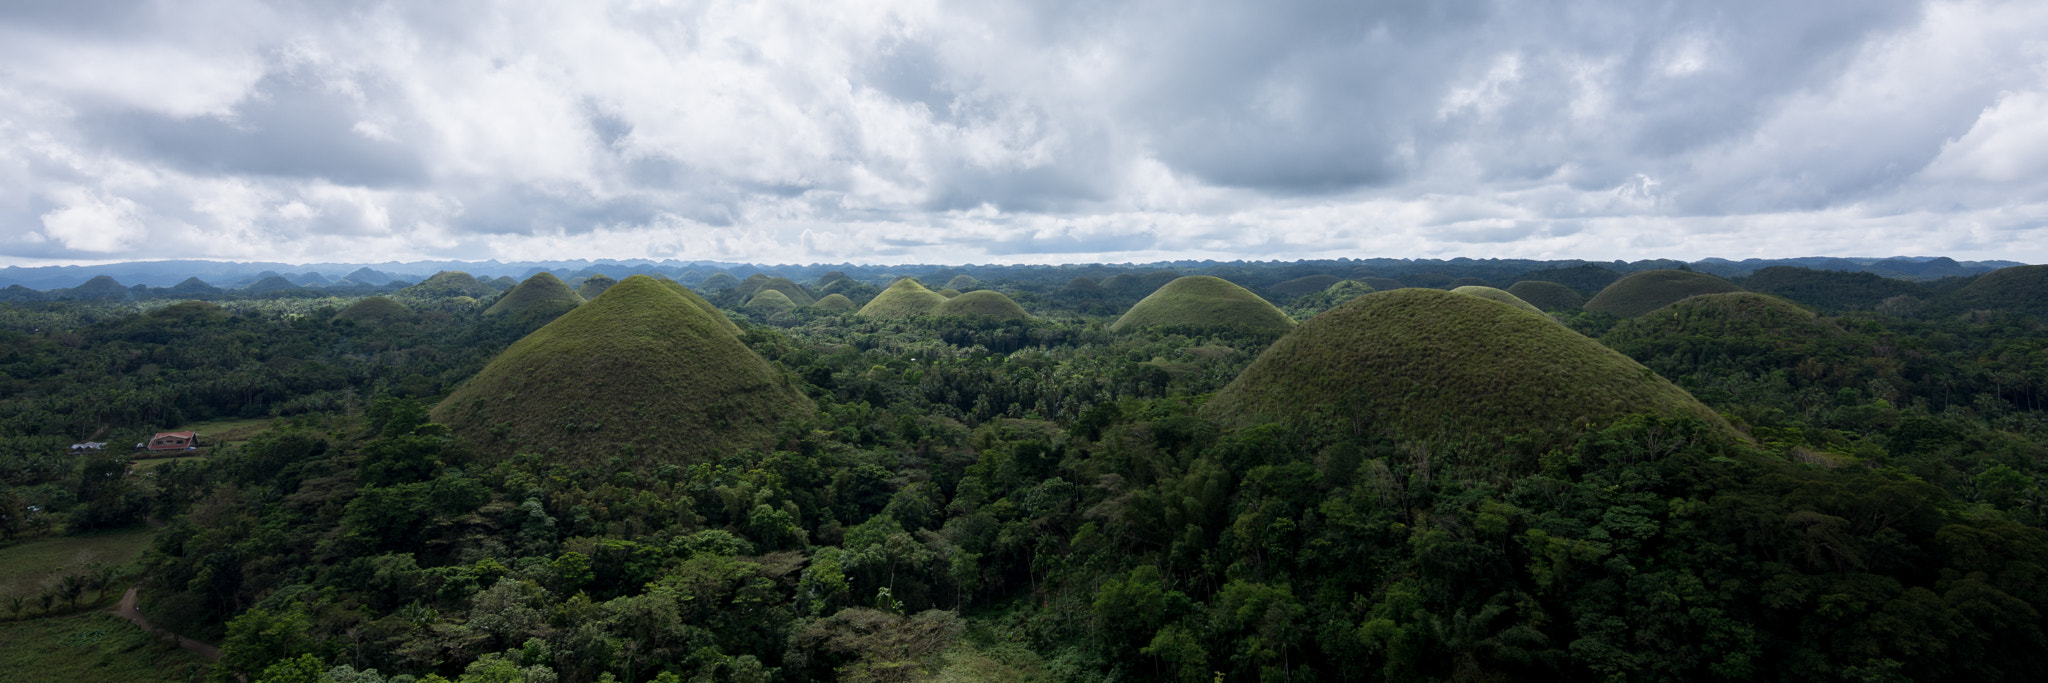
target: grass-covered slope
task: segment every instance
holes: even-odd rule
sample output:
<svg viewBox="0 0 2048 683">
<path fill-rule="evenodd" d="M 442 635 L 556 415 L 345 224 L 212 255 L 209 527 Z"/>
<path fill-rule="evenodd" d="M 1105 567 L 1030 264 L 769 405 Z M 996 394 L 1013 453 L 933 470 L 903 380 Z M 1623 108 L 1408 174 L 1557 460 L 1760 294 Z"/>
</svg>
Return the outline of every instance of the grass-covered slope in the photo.
<svg viewBox="0 0 2048 683">
<path fill-rule="evenodd" d="M 711 275 L 703 280 L 699 286 L 708 291 L 720 291 L 740 286 L 740 281 L 727 273 L 719 272 Z"/>
<path fill-rule="evenodd" d="M 1684 391 L 1630 359 L 1538 314 L 1451 292 L 1411 288 L 1365 295 L 1308 320 L 1272 345 L 1204 407 L 1205 415 L 1236 426 L 1277 421 L 1324 410 L 1404 440 L 1470 435 L 1491 438 L 1604 424 L 1618 417 L 1635 413 L 1691 414 L 1719 424 L 1720 418 Z"/>
<path fill-rule="evenodd" d="M 1288 297 L 1298 296 L 1322 291 L 1343 280 L 1333 275 L 1311 275 L 1282 282 L 1266 287 L 1267 291 L 1279 296 Z"/>
<path fill-rule="evenodd" d="M 755 294 L 744 306 L 747 310 L 766 313 L 786 313 L 798 307 L 788 296 L 777 290 L 764 288 Z"/>
<path fill-rule="evenodd" d="M 413 316 L 413 311 L 400 302 L 384 296 L 371 296 L 363 299 L 344 309 L 335 315 L 334 320 L 352 320 L 362 324 L 381 325 L 396 321 L 408 319 Z"/>
<path fill-rule="evenodd" d="M 1634 319 L 1620 323 L 1602 340 L 1651 339 L 1668 341 L 1698 338 L 1719 340 L 1738 339 L 1765 346 L 1783 346 L 1797 342 L 1837 338 L 1843 331 L 1811 311 L 1778 297 L 1750 292 L 1731 292 L 1690 297 Z"/>
<path fill-rule="evenodd" d="M 1541 314 L 1543 310 L 1506 291 L 1488 286 L 1472 285 L 1455 287 L 1451 292 L 1475 296 L 1498 302 L 1525 310 L 1529 312 Z"/>
<path fill-rule="evenodd" d="M 2005 268 L 1987 273 L 1945 297 L 1942 304 L 1965 309 L 2007 310 L 2038 316 L 2048 316 L 2048 265 L 2030 265 Z"/>
<path fill-rule="evenodd" d="M 1001 293 L 990 290 L 978 290 L 953 297 L 936 307 L 933 314 L 940 316 L 977 317 L 1007 320 L 1021 320 L 1033 317 L 1013 300 Z"/>
<path fill-rule="evenodd" d="M 978 281 L 971 276 L 964 274 L 954 276 L 946 282 L 945 288 L 965 291 L 978 285 Z"/>
<path fill-rule="evenodd" d="M 1385 277 L 1364 276 L 1357 279 L 1371 287 L 1376 291 L 1387 291 L 1405 288 L 1407 285 L 1399 280 Z"/>
<path fill-rule="evenodd" d="M 660 282 L 719 323 L 721 327 L 736 336 L 742 334 L 743 330 L 712 303 L 681 284 L 670 280 L 661 280 Z"/>
<path fill-rule="evenodd" d="M 616 284 L 617 280 L 606 275 L 599 273 L 591 276 L 583 281 L 576 291 L 580 298 L 586 300 L 592 300 L 600 296 L 608 289 Z"/>
<path fill-rule="evenodd" d="M 1574 311 L 1581 310 L 1585 301 L 1584 297 L 1576 291 L 1564 285 L 1552 282 L 1535 280 L 1525 280 L 1512 285 L 1505 291 L 1542 310 L 1555 310 Z"/>
<path fill-rule="evenodd" d="M 1293 326 L 1295 322 L 1279 309 L 1255 294 L 1231 282 L 1211 276 L 1191 276 L 1176 279 L 1140 301 L 1112 325 L 1112 331 L 1126 331 L 1149 327 L 1188 327 L 1192 328 L 1285 330 Z"/>
<path fill-rule="evenodd" d="M 815 302 L 815 298 L 794 281 L 784 277 L 775 277 L 769 279 L 753 292 L 752 296 L 756 296 L 763 291 L 775 291 L 782 294 L 797 306 L 808 306 Z"/>
<path fill-rule="evenodd" d="M 860 309 L 858 315 L 863 317 L 889 319 L 905 318 L 932 314 L 939 306 L 947 301 L 945 297 L 926 288 L 913 278 L 904 278 L 898 280 Z"/>
<path fill-rule="evenodd" d="M 548 309 L 559 309 L 563 311 L 580 305 L 585 300 L 552 273 L 541 272 L 527 279 L 502 296 L 485 311 L 483 315 L 518 314 L 531 310 Z"/>
<path fill-rule="evenodd" d="M 821 311 L 841 313 L 856 310 L 855 304 L 848 298 L 842 294 L 832 293 L 821 298 L 811 306 Z"/>
<path fill-rule="evenodd" d="M 405 288 L 393 294 L 398 297 L 419 300 L 437 300 L 463 296 L 475 298 L 493 294 L 497 291 L 478 281 L 468 273 L 460 271 L 442 271 L 417 284 Z"/>
<path fill-rule="evenodd" d="M 1620 279 L 1605 288 L 1584 305 L 1584 310 L 1607 313 L 1623 318 L 1635 317 L 1695 295 L 1740 291 L 1739 287 L 1725 280 L 1698 272 L 1675 270 L 1655 270 L 1634 273 Z"/>
<path fill-rule="evenodd" d="M 700 462 L 744 448 L 769 446 L 775 427 L 785 419 L 808 414 L 815 407 L 792 383 L 740 342 L 707 313 L 655 279 L 637 274 L 513 344 L 434 409 L 433 418 L 489 449 L 546 453 L 558 448 L 565 462 L 587 466 L 620 455 L 638 470 L 659 464 Z"/>
</svg>

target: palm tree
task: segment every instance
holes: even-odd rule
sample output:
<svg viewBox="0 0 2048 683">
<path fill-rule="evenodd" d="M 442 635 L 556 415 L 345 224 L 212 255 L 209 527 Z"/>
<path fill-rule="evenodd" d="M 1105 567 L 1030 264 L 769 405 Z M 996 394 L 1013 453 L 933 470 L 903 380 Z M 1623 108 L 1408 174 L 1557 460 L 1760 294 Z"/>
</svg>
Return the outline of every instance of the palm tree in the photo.
<svg viewBox="0 0 2048 683">
<path fill-rule="evenodd" d="M 72 609 L 76 610 L 78 600 L 86 587 L 87 579 L 82 575 L 73 574 L 62 577 L 57 585 L 57 589 L 62 598 L 67 601 Z"/>
</svg>

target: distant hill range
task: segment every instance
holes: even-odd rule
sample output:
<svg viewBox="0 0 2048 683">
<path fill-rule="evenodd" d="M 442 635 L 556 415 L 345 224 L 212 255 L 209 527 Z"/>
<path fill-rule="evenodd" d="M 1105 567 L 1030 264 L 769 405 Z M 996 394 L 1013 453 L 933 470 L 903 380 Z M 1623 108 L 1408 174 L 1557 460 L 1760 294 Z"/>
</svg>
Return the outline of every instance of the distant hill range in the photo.
<svg viewBox="0 0 2048 683">
<path fill-rule="evenodd" d="M 1735 280 L 1772 266 L 1869 273 L 1887 278 L 1920 282 L 1969 277 L 2022 263 L 2007 261 L 1959 261 L 1946 257 L 1731 259 L 1712 258 L 1691 262 L 1671 260 L 1611 261 L 1498 259 L 1334 259 L 1285 262 L 1190 260 L 1135 264 L 995 265 L 952 266 L 932 264 L 862 266 L 851 264 L 778 265 L 679 260 L 447 261 L 294 264 L 192 260 L 137 262 L 82 266 L 0 267 L 0 300 L 74 300 L 270 298 L 297 296 L 360 295 L 392 292 L 443 271 L 462 271 L 479 278 L 507 277 L 522 281 L 545 271 L 567 281 L 603 274 L 615 280 L 638 274 L 671 279 L 694 287 L 721 276 L 743 279 L 756 275 L 810 283 L 828 274 L 882 287 L 905 275 L 929 282 L 947 282 L 953 278 L 1045 284 L 1048 295 L 1080 277 L 1122 282 L 1158 275 L 1165 278 L 1150 287 L 1103 291 L 1105 296 L 1139 298 L 1172 277 L 1209 274 L 1259 292 L 1276 285 L 1343 278 L 1388 282 L 1396 279 L 1407 286 L 1437 287 L 1479 285 L 1504 288 L 1523 280 L 1555 281 L 1590 294 L 1621 276 L 1647 270 L 1689 269 Z"/>
</svg>

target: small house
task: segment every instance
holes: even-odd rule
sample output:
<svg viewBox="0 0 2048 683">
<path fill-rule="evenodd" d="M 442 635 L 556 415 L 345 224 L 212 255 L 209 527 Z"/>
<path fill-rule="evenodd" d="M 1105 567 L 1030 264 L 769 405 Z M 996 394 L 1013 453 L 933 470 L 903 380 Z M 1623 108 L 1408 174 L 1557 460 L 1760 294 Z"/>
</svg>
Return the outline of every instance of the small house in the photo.
<svg viewBox="0 0 2048 683">
<path fill-rule="evenodd" d="M 181 432 L 168 432 L 155 434 L 147 443 L 146 448 L 151 452 L 191 450 L 199 446 L 198 438 L 195 431 L 183 431 Z"/>
</svg>

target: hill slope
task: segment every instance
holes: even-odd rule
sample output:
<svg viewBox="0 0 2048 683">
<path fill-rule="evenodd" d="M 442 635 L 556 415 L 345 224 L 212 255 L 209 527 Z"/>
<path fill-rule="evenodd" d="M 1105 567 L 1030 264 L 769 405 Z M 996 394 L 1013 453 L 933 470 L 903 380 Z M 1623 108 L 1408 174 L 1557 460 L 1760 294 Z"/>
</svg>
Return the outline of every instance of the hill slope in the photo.
<svg viewBox="0 0 2048 683">
<path fill-rule="evenodd" d="M 1508 305 L 1533 313 L 1541 314 L 1543 310 L 1506 291 L 1488 286 L 1474 285 L 1464 285 L 1450 290 L 1454 293 L 1476 296 Z"/>
<path fill-rule="evenodd" d="M 384 296 L 372 296 L 361 300 L 342 310 L 334 316 L 333 320 L 350 320 L 369 325 L 381 325 L 396 321 L 408 319 L 413 316 L 413 311 L 400 302 Z"/>
<path fill-rule="evenodd" d="M 1276 342 L 1203 408 L 1204 414 L 1229 424 L 1244 425 L 1281 421 L 1307 412 L 1332 411 L 1399 438 L 1420 439 L 1471 434 L 1498 438 L 1534 430 L 1548 431 L 1600 424 L 1634 413 L 1691 414 L 1719 423 L 1719 418 L 1684 391 L 1630 359 L 1539 315 L 1452 292 L 1412 288 L 1365 295 L 1309 320 Z"/>
<path fill-rule="evenodd" d="M 735 336 L 741 335 L 743 330 L 714 305 L 693 291 L 677 282 L 670 280 L 661 280 L 662 284 L 711 317 L 724 329 Z"/>
<path fill-rule="evenodd" d="M 1236 328 L 1286 330 L 1295 322 L 1283 312 L 1255 294 L 1231 282 L 1211 276 L 1191 276 L 1175 279 L 1137 303 L 1111 326 L 1112 331 L 1127 331 L 1146 327 L 1181 326 L 1196 328 Z"/>
<path fill-rule="evenodd" d="M 1636 317 L 1691 296 L 1739 291 L 1740 287 L 1719 278 L 1696 272 L 1676 270 L 1655 270 L 1635 273 L 1622 278 L 1605 288 L 1584 305 L 1584 310 L 1609 313 L 1622 318 Z"/>
<path fill-rule="evenodd" d="M 858 315 L 863 317 L 893 319 L 932 314 L 939 306 L 947 301 L 945 297 L 926 288 L 912 277 L 898 280 L 859 310 Z"/>
<path fill-rule="evenodd" d="M 1946 305 L 1968 309 L 2009 310 L 2037 316 L 2048 316 L 2048 265 L 2031 265 L 2005 268 L 1987 273 L 1945 297 L 1942 302 Z"/>
<path fill-rule="evenodd" d="M 1584 297 L 1569 287 L 1558 283 L 1536 280 L 1525 280 L 1511 285 L 1506 291 L 1531 305 L 1543 310 L 1559 310 L 1574 311 L 1581 310 L 1584 304 Z"/>
<path fill-rule="evenodd" d="M 811 306 L 814 308 L 823 311 L 840 313 L 853 311 L 857 308 L 852 301 L 842 294 L 832 293 L 821 298 Z"/>
<path fill-rule="evenodd" d="M 653 278 L 637 275 L 619 282 L 602 295 L 514 343 L 434 409 L 433 418 L 480 444 L 532 452 L 559 449 L 567 462 L 588 466 L 613 455 L 625 456 L 634 469 L 698 462 L 749 447 L 766 447 L 782 420 L 806 414 L 814 408 L 808 398 L 701 309 Z"/>
<path fill-rule="evenodd" d="M 485 311 L 483 315 L 516 314 L 545 308 L 566 310 L 582 304 L 584 299 L 553 274 L 543 271 L 520 283 L 501 297 Z"/>
<path fill-rule="evenodd" d="M 1013 300 L 1003 294 L 990 290 L 978 290 L 952 297 L 935 308 L 933 315 L 943 316 L 976 317 L 1010 320 L 1030 319 L 1032 316 Z"/>
</svg>

